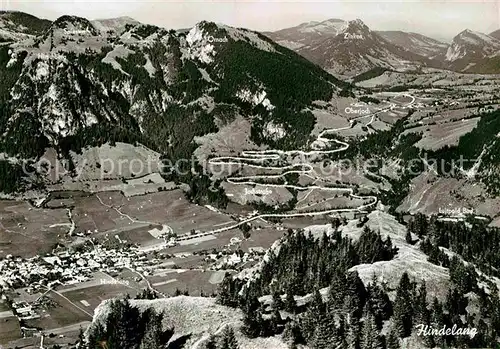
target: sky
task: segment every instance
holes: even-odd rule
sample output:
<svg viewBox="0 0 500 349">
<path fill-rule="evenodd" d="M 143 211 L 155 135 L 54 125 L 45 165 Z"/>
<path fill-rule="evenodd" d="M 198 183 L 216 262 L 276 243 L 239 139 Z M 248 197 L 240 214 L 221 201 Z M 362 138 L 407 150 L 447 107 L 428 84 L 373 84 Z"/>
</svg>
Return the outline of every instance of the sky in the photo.
<svg viewBox="0 0 500 349">
<path fill-rule="evenodd" d="M 243 27 L 261 31 L 271 31 L 294 26 L 304 22 L 325 20 L 331 18 L 350 20 L 360 18 L 373 30 L 399 30 L 416 32 L 442 40 L 449 41 L 460 32 L 466 29 L 489 33 L 500 28 L 500 0 L 439 1 L 427 0 L 413 0 L 383 1 L 367 0 L 361 1 L 349 0 L 325 1 L 241 0 L 208 0 L 202 1 L 186 0 L 182 1 L 162 0 L 151 1 L 129 0 L 8 0 L 0 0 L 0 9 L 5 10 L 17 10 L 30 13 L 36 16 L 53 20 L 62 15 L 76 15 L 90 19 L 95 19 L 128 16 L 142 22 L 173 29 L 188 28 L 202 20 L 207 20 L 238 27 Z"/>
</svg>

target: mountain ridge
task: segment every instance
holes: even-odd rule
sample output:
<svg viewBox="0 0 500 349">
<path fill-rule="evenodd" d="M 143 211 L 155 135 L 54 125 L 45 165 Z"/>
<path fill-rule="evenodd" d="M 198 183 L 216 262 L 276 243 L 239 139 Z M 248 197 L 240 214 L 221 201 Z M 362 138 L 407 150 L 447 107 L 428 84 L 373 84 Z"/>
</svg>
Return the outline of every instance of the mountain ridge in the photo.
<svg viewBox="0 0 500 349">
<path fill-rule="evenodd" d="M 0 74 L 11 77 L 5 85 L 2 103 L 5 112 L 2 118 L 3 150 L 11 155 L 15 148 L 24 157 L 39 156 L 47 145 L 62 146 L 71 139 L 78 144 L 93 144 L 92 139 L 104 141 L 101 127 L 123 129 L 125 139 L 130 139 L 129 131 L 138 134 L 135 140 L 146 137 L 157 150 L 166 151 L 171 147 L 154 124 L 162 123 L 167 110 L 198 114 L 193 123 L 203 122 L 207 124 L 194 133 L 214 130 L 207 114 L 215 110 L 204 106 L 207 102 L 214 105 L 231 104 L 248 117 L 258 112 L 260 117 L 254 121 L 254 127 L 260 129 L 272 120 L 278 120 L 291 133 L 278 141 L 257 136 L 256 141 L 286 144 L 305 142 L 306 135 L 290 123 L 302 121 L 311 124 L 313 116 L 302 110 L 314 100 L 328 99 L 342 87 L 342 83 L 293 52 L 283 48 L 259 33 L 244 29 L 238 29 L 204 21 L 200 22 L 187 33 L 180 33 L 158 27 L 137 23 L 121 23 L 120 30 L 103 35 L 88 19 L 74 16 L 62 16 L 52 23 L 43 34 L 2 48 L 5 59 Z M 244 94 L 265 96 L 261 101 L 251 102 L 238 96 L 243 90 Z M 24 146 L 9 146 L 20 141 L 20 133 L 32 134 L 25 141 L 35 143 Z M 178 140 L 177 146 L 191 147 L 192 137 L 185 141 Z M 295 96 L 292 103 L 285 102 L 285 93 Z M 89 129 L 94 136 L 80 134 L 83 129 Z M 300 92 L 299 86 L 309 86 L 308 90 Z M 277 82 L 284 77 L 288 80 L 286 84 Z M 179 124 L 180 118 L 166 123 Z M 29 96 L 27 86 L 36 93 Z M 286 70 L 296 74 L 285 74 Z M 77 141 L 73 137 L 84 138 Z"/>
<path fill-rule="evenodd" d="M 391 69 L 414 69 L 419 66 L 427 64 L 427 58 L 409 52 L 391 43 L 373 31 L 360 20 L 350 21 L 342 32 L 335 36 L 332 36 L 308 46 L 301 47 L 296 51 L 312 61 L 318 64 L 328 71 L 335 75 L 344 76 L 353 76 L 376 67 L 381 67 Z"/>
<path fill-rule="evenodd" d="M 435 39 L 418 33 L 399 31 L 377 31 L 378 34 L 388 41 L 409 51 L 429 58 L 434 58 L 444 53 L 448 45 Z"/>
<path fill-rule="evenodd" d="M 452 42 L 448 48 L 444 60 L 452 70 L 471 72 L 478 72 L 478 70 L 496 57 L 500 56 L 500 40 L 485 34 L 467 29 L 465 29 L 453 38 Z M 496 68 L 492 67 L 491 72 L 500 72 L 500 67 Z"/>
<path fill-rule="evenodd" d="M 278 43 L 296 51 L 313 61 L 332 73 L 340 76 L 351 77 L 371 70 L 375 68 L 383 68 L 403 71 L 426 66 L 430 67 L 475 73 L 500 73 L 500 67 L 496 65 L 496 58 L 491 59 L 491 55 L 496 56 L 500 51 L 500 47 L 496 44 L 498 32 L 494 32 L 492 36 L 466 29 L 456 35 L 449 44 L 418 33 L 406 32 L 398 30 L 386 31 L 373 31 L 379 38 L 371 37 L 369 41 L 358 46 L 354 41 L 351 45 L 341 44 L 338 36 L 344 33 L 351 23 L 356 21 L 345 21 L 341 31 L 336 27 L 322 28 L 324 35 L 320 35 L 313 30 L 306 34 L 302 33 L 304 28 L 315 27 L 329 21 L 303 23 L 298 26 L 284 29 L 266 34 Z M 347 61 L 351 62 L 353 69 L 349 71 Z M 334 62 L 343 62 L 336 67 Z M 484 54 L 479 53 L 484 50 Z"/>
</svg>

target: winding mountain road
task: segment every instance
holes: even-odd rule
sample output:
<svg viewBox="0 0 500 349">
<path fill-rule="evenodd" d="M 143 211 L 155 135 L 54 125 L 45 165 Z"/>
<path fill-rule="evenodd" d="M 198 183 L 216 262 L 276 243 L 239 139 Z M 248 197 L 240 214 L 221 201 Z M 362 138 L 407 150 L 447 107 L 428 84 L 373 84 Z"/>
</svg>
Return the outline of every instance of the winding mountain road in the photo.
<svg viewBox="0 0 500 349">
<path fill-rule="evenodd" d="M 349 144 L 342 141 L 325 138 L 325 135 L 352 128 L 355 120 L 371 117 L 368 126 L 372 124 L 380 113 L 392 110 L 398 106 L 394 103 L 390 103 L 389 107 L 381 109 L 373 113 L 353 119 L 347 127 L 327 129 L 321 132 L 313 144 L 319 141 L 325 144 L 332 142 L 340 144 L 340 148 L 329 150 L 323 150 L 317 149 L 310 151 L 293 150 L 289 151 L 276 150 L 244 151 L 238 156 L 226 156 L 209 159 L 209 164 L 222 166 L 229 165 L 237 165 L 266 170 L 276 170 L 287 171 L 277 175 L 261 175 L 242 177 L 230 177 L 226 179 L 229 183 L 240 185 L 251 185 L 265 187 L 288 188 L 303 191 L 307 190 L 311 192 L 315 190 L 346 192 L 352 198 L 364 200 L 370 200 L 370 202 L 354 208 L 320 210 L 312 212 L 274 213 L 258 214 L 235 223 L 229 222 L 224 226 L 210 231 L 193 234 L 188 233 L 178 237 L 176 241 L 183 241 L 220 233 L 234 229 L 256 220 L 270 218 L 280 218 L 311 217 L 343 212 L 363 212 L 368 208 L 374 206 L 378 201 L 377 196 L 364 196 L 356 195 L 353 188 L 339 187 L 323 187 L 318 185 L 300 186 L 289 184 L 264 184 L 253 181 L 260 179 L 274 179 L 283 177 L 288 173 L 295 173 L 307 176 L 316 181 L 322 180 L 314 171 L 313 167 L 309 162 L 280 166 L 271 166 L 255 163 L 262 163 L 267 160 L 278 160 L 285 156 L 297 154 L 305 157 L 314 155 L 331 154 L 344 151 L 349 148 Z M 412 100 L 404 105 L 399 105 L 399 109 L 409 108 L 415 103 L 415 97 L 405 93 L 394 95 L 408 97 Z M 145 252 L 165 248 L 165 243 L 140 248 Z M 297 170 L 300 166 L 302 170 Z"/>
<path fill-rule="evenodd" d="M 278 150 L 244 151 L 238 156 L 234 157 L 230 156 L 216 157 L 209 160 L 209 164 L 222 166 L 231 165 L 246 166 L 266 170 L 277 170 L 286 171 L 280 174 L 247 176 L 245 177 L 230 177 L 225 180 L 230 183 L 238 185 L 249 185 L 265 187 L 284 188 L 299 190 L 310 190 L 333 191 L 337 192 L 341 191 L 349 193 L 350 197 L 363 200 L 370 199 L 369 203 L 361 205 L 356 208 L 342 209 L 331 209 L 312 212 L 279 213 L 275 214 L 259 214 L 231 225 L 203 233 L 196 234 L 196 237 L 224 232 L 261 218 L 275 218 L 310 217 L 341 212 L 362 212 L 368 208 L 374 206 L 378 201 L 377 196 L 360 196 L 355 194 L 353 188 L 337 187 L 324 187 L 319 185 L 303 186 L 294 185 L 286 183 L 282 184 L 265 184 L 256 182 L 256 180 L 285 178 L 283 177 L 288 174 L 309 175 L 311 178 L 320 179 L 315 172 L 313 167 L 310 163 L 306 162 L 291 165 L 279 166 L 269 166 L 262 164 L 255 164 L 271 160 L 279 160 L 286 156 L 300 155 L 304 157 L 315 155 L 326 155 L 346 151 L 349 147 L 348 143 L 338 140 L 325 138 L 325 135 L 333 134 L 340 131 L 352 128 L 356 120 L 372 117 L 366 126 L 371 125 L 375 120 L 378 114 L 392 110 L 398 106 L 391 102 L 389 107 L 381 109 L 373 113 L 350 120 L 350 125 L 346 127 L 327 129 L 321 132 L 311 147 L 317 147 L 317 144 L 328 144 L 333 142 L 341 146 L 335 149 L 325 150 L 315 149 L 310 151 L 292 150 L 288 151 Z M 416 100 L 414 96 L 404 93 L 396 95 L 408 97 L 412 100 L 400 108 L 410 108 Z"/>
</svg>

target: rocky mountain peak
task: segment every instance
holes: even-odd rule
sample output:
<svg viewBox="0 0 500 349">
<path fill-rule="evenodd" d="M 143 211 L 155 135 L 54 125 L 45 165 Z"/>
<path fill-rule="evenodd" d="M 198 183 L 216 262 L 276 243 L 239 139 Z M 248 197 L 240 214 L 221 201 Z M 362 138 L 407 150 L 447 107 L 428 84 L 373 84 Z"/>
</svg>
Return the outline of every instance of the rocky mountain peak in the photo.
<svg viewBox="0 0 500 349">
<path fill-rule="evenodd" d="M 353 28 L 358 28 L 360 29 L 369 31 L 370 30 L 368 26 L 360 19 L 354 19 L 356 20 L 352 20 L 348 21 L 348 27 Z"/>
<path fill-rule="evenodd" d="M 472 57 L 480 59 L 493 54 L 499 50 L 500 50 L 500 40 L 486 34 L 466 29 L 453 38 L 452 42 L 446 54 L 446 61 L 452 62 L 461 59 L 466 58 L 466 56 Z"/>
<path fill-rule="evenodd" d="M 361 20 L 358 19 L 354 20 L 348 21 L 346 26 L 344 30 L 343 31 L 345 37 L 349 39 L 349 36 L 353 36 L 353 38 L 359 39 L 363 39 L 370 35 L 371 31 L 367 25 Z"/>
<path fill-rule="evenodd" d="M 471 29 L 466 29 L 458 34 L 458 35 L 454 37 L 452 42 L 458 43 L 462 43 L 464 42 L 469 44 L 482 45 L 486 44 L 487 45 L 499 45 L 500 41 L 495 38 L 483 33 L 470 30 Z"/>
</svg>

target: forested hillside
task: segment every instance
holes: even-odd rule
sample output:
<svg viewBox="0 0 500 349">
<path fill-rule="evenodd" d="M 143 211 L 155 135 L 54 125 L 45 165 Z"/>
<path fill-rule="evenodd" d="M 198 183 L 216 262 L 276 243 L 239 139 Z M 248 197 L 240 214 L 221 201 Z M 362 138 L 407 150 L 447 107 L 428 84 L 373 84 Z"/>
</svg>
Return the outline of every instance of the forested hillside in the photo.
<svg viewBox="0 0 500 349">
<path fill-rule="evenodd" d="M 241 308 L 245 313 L 245 329 L 248 336 L 266 336 L 280 333 L 292 348 L 304 343 L 313 348 L 357 348 L 388 348 L 393 349 L 405 347 L 411 342 L 413 346 L 425 348 L 442 347 L 476 348 L 496 345 L 500 332 L 499 292 L 498 285 L 467 262 L 479 260 L 478 266 L 487 275 L 496 275 L 499 264 L 497 259 L 499 254 L 494 247 L 486 248 L 486 241 L 494 235 L 498 235 L 498 229 L 489 229 L 477 221 L 470 229 L 463 224 L 438 222 L 434 217 L 430 221 L 424 216 L 417 216 L 408 223 L 407 244 L 413 248 L 419 248 L 427 254 L 429 262 L 443 266 L 449 270 L 450 285 L 445 297 L 440 299 L 428 294 L 427 283 L 433 281 L 429 279 L 411 279 L 407 272 L 402 272 L 397 288 L 392 288 L 378 278 L 375 273 L 370 283 L 363 283 L 357 273 L 348 269 L 354 265 L 392 259 L 399 252 L 392 247 L 390 239 L 384 240 L 366 227 L 357 242 L 352 242 L 337 230 L 331 235 L 319 238 L 307 237 L 301 232 L 288 234 L 259 270 L 247 279 L 227 276 L 221 287 L 218 298 L 221 304 Z M 423 336 L 418 334 L 423 325 L 438 329 L 451 327 L 475 329 L 477 333 L 470 335 L 435 335 Z M 257 297 L 272 294 L 271 308 L 259 303 Z M 309 301 L 298 304 L 296 295 L 309 294 Z M 284 322 L 279 312 L 289 314 Z M 457 254 L 450 258 L 447 250 Z M 277 329 L 269 335 L 268 328 Z M 490 246 L 498 246 L 493 240 Z"/>
<path fill-rule="evenodd" d="M 480 114 L 481 118 L 476 127 L 471 132 L 466 134 L 461 137 L 457 146 L 451 147 L 446 147 L 435 152 L 430 153 L 428 156 L 439 161 L 445 165 L 437 167 L 440 173 L 450 173 L 455 176 L 466 175 L 468 171 L 476 167 L 475 173 L 478 173 L 479 178 L 487 187 L 491 195 L 500 195 L 500 176 L 498 176 L 500 168 L 500 139 L 498 136 L 500 133 L 500 110 Z M 465 160 L 462 165 L 458 160 L 462 158 Z M 463 167 L 458 168 L 459 165 Z"/>
<path fill-rule="evenodd" d="M 283 48 L 257 33 L 203 22 L 185 34 L 145 25 L 126 25 L 127 32 L 120 36 L 98 32 L 88 20 L 79 17 L 64 16 L 55 21 L 48 29 L 34 39 L 21 42 L 13 48 L 2 46 L 0 50 L 0 74 L 3 82 L 0 93 L 3 138 L 0 143 L 2 152 L 27 158 L 40 156 L 46 146 L 56 146 L 64 153 L 90 145 L 98 145 L 108 141 L 142 142 L 156 150 L 178 156 L 191 155 L 194 146 L 193 137 L 216 131 L 213 110 L 217 105 L 232 105 L 234 114 L 240 114 L 253 120 L 252 137 L 254 141 L 284 148 L 304 146 L 314 125 L 314 116 L 302 110 L 316 100 L 330 100 L 342 83 L 293 52 Z M 263 131 L 271 123 L 286 131 L 281 137 L 263 136 Z"/>
</svg>

